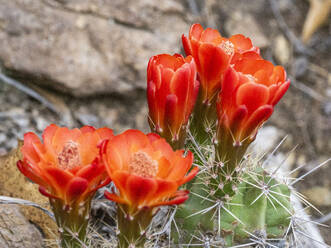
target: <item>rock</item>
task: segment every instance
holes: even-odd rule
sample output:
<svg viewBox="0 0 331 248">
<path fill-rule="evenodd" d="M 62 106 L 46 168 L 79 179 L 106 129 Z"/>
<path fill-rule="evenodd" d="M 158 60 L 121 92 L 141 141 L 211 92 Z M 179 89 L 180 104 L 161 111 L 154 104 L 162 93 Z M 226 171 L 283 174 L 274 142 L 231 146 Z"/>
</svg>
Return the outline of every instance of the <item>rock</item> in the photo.
<svg viewBox="0 0 331 248">
<path fill-rule="evenodd" d="M 50 211 L 50 208 L 48 199 L 40 194 L 38 185 L 33 183 L 29 180 L 21 173 L 19 171 L 16 164 L 21 157 L 20 149 L 23 142 L 19 142 L 18 148 L 5 155 L 0 157 L 0 195 L 23 199 L 31 201 Z M 58 233 L 56 224 L 49 216 L 39 209 L 31 206 L 24 206 L 20 206 L 21 215 L 27 219 L 31 223 L 38 227 L 38 229 L 42 231 L 46 239 L 54 241 L 57 237 Z M 7 228 L 17 235 L 16 239 L 21 243 L 25 238 L 25 233 L 16 232 L 15 229 Z M 38 246 L 23 245 L 23 246 L 9 246 L 10 248 L 20 247 L 25 248 L 42 247 Z M 2 246 L 0 241 L 0 248 L 7 247 L 7 246 Z M 0 228 L 3 220 L 0 218 Z M 31 239 L 27 238 L 28 242 Z M 0 211 L 0 216 L 1 218 L 1 209 Z M 1 241 L 1 232 L 0 234 L 0 239 Z M 36 244 L 38 244 L 37 240 L 36 238 Z M 48 247 L 54 247 L 53 245 Z"/>
<path fill-rule="evenodd" d="M 0 132 L 0 144 L 6 141 L 7 137 L 5 134 L 5 133 Z"/>
<path fill-rule="evenodd" d="M 258 47 L 263 48 L 269 45 L 269 41 L 266 36 L 261 30 L 261 28 L 256 20 L 253 15 L 250 14 L 245 12 L 245 13 L 241 11 L 234 11 L 236 12 L 232 13 L 231 18 L 228 19 L 225 24 L 225 28 L 229 35 L 240 34 L 242 34 L 252 39 L 254 46 Z"/>
<path fill-rule="evenodd" d="M 331 101 L 326 101 L 328 102 L 323 103 L 323 111 L 326 116 L 331 116 Z"/>
<path fill-rule="evenodd" d="M 277 60 L 281 65 L 285 65 L 288 64 L 291 54 L 290 47 L 289 43 L 283 35 L 278 35 L 275 39 L 275 45 L 274 54 Z"/>
<path fill-rule="evenodd" d="M 257 154 L 262 154 L 266 152 L 270 152 L 277 146 L 279 141 L 284 137 L 284 132 L 277 128 L 273 126 L 266 126 L 262 128 L 258 131 L 258 133 L 256 139 L 252 145 L 254 150 Z"/>
<path fill-rule="evenodd" d="M 44 129 L 49 125 L 50 125 L 50 123 L 39 115 L 37 115 L 34 120 L 36 124 L 36 128 L 39 132 L 43 132 Z"/>
<path fill-rule="evenodd" d="M 264 126 L 259 130 L 256 138 L 254 142 L 249 149 L 259 158 L 263 158 L 261 160 L 265 169 L 271 173 L 277 172 L 278 177 L 287 177 L 294 165 L 296 160 L 296 154 L 293 150 L 290 154 L 285 154 L 279 150 L 282 150 L 279 148 L 272 154 L 273 150 L 278 146 L 280 142 L 285 136 L 284 131 L 277 128 L 273 126 Z M 282 149 L 287 140 L 282 143 Z M 280 167 L 282 169 L 279 171 Z"/>
<path fill-rule="evenodd" d="M 304 195 L 308 197 L 308 198 L 314 205 L 321 206 L 331 206 L 331 191 L 330 187 L 326 187 L 316 186 L 315 187 L 308 189 L 303 192 Z"/>
<path fill-rule="evenodd" d="M 291 8 L 293 8 L 294 3 L 292 1 L 284 0 L 278 0 L 277 3 L 278 1 L 278 6 L 280 11 L 285 11 Z"/>
<path fill-rule="evenodd" d="M 174 0 L 157 1 L 139 0 L 66 0 L 62 1 L 40 0 L 0 0 L 0 60 L 5 68 L 18 78 L 80 97 L 89 95 L 127 92 L 137 88 L 145 87 L 145 80 L 146 68 L 149 57 L 159 53 L 174 53 L 180 50 L 180 35 L 189 31 L 188 15 L 182 2 Z"/>
<path fill-rule="evenodd" d="M 0 247 L 3 248 L 43 248 L 43 238 L 41 234 L 37 228 L 27 220 L 21 212 L 19 206 L 13 205 L 0 205 Z"/>
<path fill-rule="evenodd" d="M 303 76 L 306 72 L 308 67 L 308 61 L 306 57 L 297 57 L 294 61 L 293 69 L 294 73 L 293 73 L 295 77 L 299 77 Z"/>
<path fill-rule="evenodd" d="M 77 115 L 77 119 L 84 125 L 95 126 L 97 126 L 99 122 L 99 118 L 92 114 L 79 114 L 81 115 Z"/>
<path fill-rule="evenodd" d="M 141 108 L 136 117 L 135 120 L 136 127 L 144 132 L 150 132 L 150 130 L 148 122 L 148 108 L 146 103 L 143 108 Z"/>
<path fill-rule="evenodd" d="M 4 156 L 7 152 L 5 148 L 0 147 L 0 156 Z"/>
<path fill-rule="evenodd" d="M 29 124 L 30 120 L 29 120 L 28 116 L 21 116 L 13 119 L 15 123 L 21 127 L 26 128 Z"/>
</svg>

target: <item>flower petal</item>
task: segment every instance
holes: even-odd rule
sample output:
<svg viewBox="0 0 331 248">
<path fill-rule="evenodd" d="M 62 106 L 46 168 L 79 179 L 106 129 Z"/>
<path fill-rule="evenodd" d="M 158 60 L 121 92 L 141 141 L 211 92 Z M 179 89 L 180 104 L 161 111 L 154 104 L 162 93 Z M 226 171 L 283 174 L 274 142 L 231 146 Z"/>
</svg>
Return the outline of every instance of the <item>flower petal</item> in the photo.
<svg viewBox="0 0 331 248">
<path fill-rule="evenodd" d="M 78 198 L 85 192 L 88 187 L 88 182 L 86 179 L 78 177 L 74 177 L 68 184 L 67 188 L 66 189 L 66 201 L 68 204 Z"/>
<path fill-rule="evenodd" d="M 250 50 L 253 46 L 253 45 L 250 39 L 241 34 L 237 34 L 232 36 L 229 38 L 229 41 L 231 41 L 237 49 L 242 50 Z"/>
<path fill-rule="evenodd" d="M 56 193 L 62 195 L 63 195 L 66 190 L 68 183 L 72 180 L 74 176 L 70 173 L 69 172 L 56 167 L 46 167 L 48 168 L 44 168 L 45 174 L 47 177 L 49 185 L 50 186 L 56 190 Z"/>
<path fill-rule="evenodd" d="M 180 179 L 179 185 L 185 184 L 186 183 L 190 181 L 196 176 L 199 171 L 199 168 L 198 167 L 194 167 L 181 181 Z"/>
<path fill-rule="evenodd" d="M 188 198 L 188 194 L 189 192 L 185 190 L 186 191 L 178 191 L 176 197 L 170 200 L 156 203 L 157 204 L 152 205 L 152 207 L 157 207 L 165 205 L 178 205 L 184 203 Z"/>
<path fill-rule="evenodd" d="M 30 163 L 37 164 L 40 160 L 40 156 L 41 154 L 35 150 L 34 144 L 39 144 L 41 147 L 41 143 L 38 137 L 38 136 L 31 132 L 27 132 L 29 133 L 24 134 L 24 143 L 21 149 L 21 151 L 23 155 Z"/>
<path fill-rule="evenodd" d="M 273 111 L 273 106 L 271 105 L 265 105 L 260 107 L 255 111 L 252 114 L 243 128 L 244 132 L 244 137 L 251 136 L 255 136 L 257 129 L 258 128 L 270 117 Z"/>
<path fill-rule="evenodd" d="M 155 180 L 148 178 L 146 178 L 132 174 L 131 174 L 127 180 L 126 187 L 125 186 L 126 193 L 132 205 L 140 206 L 144 206 L 144 202 L 148 207 L 148 203 L 152 198 L 157 189 L 157 184 Z"/>
<path fill-rule="evenodd" d="M 275 105 L 276 105 L 286 92 L 288 89 L 290 85 L 290 80 L 287 81 L 281 85 L 278 89 L 270 102 L 270 104 Z"/>
<path fill-rule="evenodd" d="M 27 163 L 20 160 L 17 162 L 17 166 L 21 173 L 35 183 L 36 183 L 43 186 L 43 187 L 47 187 L 47 184 L 42 177 L 41 173 L 39 169 L 40 168 L 32 167 Z"/>
<path fill-rule="evenodd" d="M 201 67 L 199 71 L 201 79 L 202 89 L 205 89 L 204 95 L 204 99 L 210 99 L 216 91 L 220 90 L 221 84 L 222 75 L 229 66 L 229 56 L 219 47 L 209 43 L 204 43 L 200 45 L 198 57 L 200 62 Z"/>
<path fill-rule="evenodd" d="M 266 86 L 254 83 L 247 83 L 245 84 L 240 86 L 236 94 L 236 101 L 237 105 L 244 105 L 246 106 L 248 111 L 248 115 L 252 114 L 257 108 L 267 103 L 269 99 L 269 92 L 267 87 Z"/>
<path fill-rule="evenodd" d="M 127 203 L 124 199 L 117 195 L 113 193 L 111 193 L 107 191 L 106 192 L 105 190 L 104 195 L 107 199 L 120 204 L 127 204 Z"/>
</svg>

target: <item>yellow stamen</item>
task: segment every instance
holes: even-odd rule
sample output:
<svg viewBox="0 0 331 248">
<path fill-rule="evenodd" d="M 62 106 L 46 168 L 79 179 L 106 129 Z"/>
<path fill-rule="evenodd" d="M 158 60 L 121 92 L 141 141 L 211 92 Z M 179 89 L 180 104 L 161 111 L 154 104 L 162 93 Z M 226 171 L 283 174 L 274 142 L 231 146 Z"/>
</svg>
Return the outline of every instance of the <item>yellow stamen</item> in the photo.
<svg viewBox="0 0 331 248">
<path fill-rule="evenodd" d="M 149 155 L 144 152 L 140 151 L 138 151 L 131 156 L 129 163 L 129 171 L 135 174 L 146 178 L 150 178 L 155 177 L 158 171 L 158 165 L 157 161 L 153 160 Z"/>
<path fill-rule="evenodd" d="M 226 54 L 231 55 L 234 53 L 234 47 L 233 43 L 229 41 L 224 41 L 226 42 L 222 42 L 220 45 L 220 46 L 224 51 Z"/>
<path fill-rule="evenodd" d="M 71 141 L 68 141 L 64 146 L 62 150 L 58 155 L 58 159 L 59 167 L 64 170 L 69 169 L 69 170 L 72 169 L 80 164 L 80 159 L 79 155 L 78 148 L 77 144 Z"/>
</svg>

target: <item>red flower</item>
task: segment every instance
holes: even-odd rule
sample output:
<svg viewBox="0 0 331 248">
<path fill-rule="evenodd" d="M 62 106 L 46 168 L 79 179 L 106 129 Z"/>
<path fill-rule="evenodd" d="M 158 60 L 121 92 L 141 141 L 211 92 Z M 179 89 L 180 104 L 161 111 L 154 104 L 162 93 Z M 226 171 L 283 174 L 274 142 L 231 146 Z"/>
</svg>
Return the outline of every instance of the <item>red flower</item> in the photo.
<svg viewBox="0 0 331 248">
<path fill-rule="evenodd" d="M 113 192 L 105 192 L 105 196 L 110 200 L 117 202 L 117 225 L 119 230 L 118 239 L 118 247 L 144 247 L 146 239 L 145 233 L 153 217 L 157 211 L 159 206 L 168 205 L 180 204 L 184 202 L 188 199 L 188 190 L 178 190 L 178 187 L 194 178 L 198 171 L 197 166 L 188 173 L 192 165 L 193 159 L 193 155 L 190 151 L 184 158 L 184 151 L 180 150 L 174 151 L 168 143 L 157 134 L 151 133 L 147 135 L 137 130 L 129 130 L 116 136 L 109 142 L 103 142 L 101 148 L 101 155 L 109 175 L 116 187 Z"/>
<path fill-rule="evenodd" d="M 221 88 L 221 84 L 223 76 L 229 65 L 235 63 L 243 58 L 259 58 L 259 49 L 253 46 L 250 39 L 240 34 L 227 38 L 222 37 L 218 31 L 214 29 L 208 28 L 204 30 L 200 24 L 193 24 L 191 27 L 188 38 L 183 35 L 182 40 L 184 49 L 187 55 L 192 55 L 196 63 L 201 85 L 201 93 L 202 103 L 209 104 L 217 97 L 217 94 Z"/>
<path fill-rule="evenodd" d="M 103 140 L 112 138 L 113 134 L 112 130 L 105 128 L 95 129 L 92 127 L 86 126 L 80 129 L 76 129 L 70 130 L 64 127 L 62 128 L 52 124 L 45 129 L 43 135 L 43 144 L 39 139 L 36 134 L 29 132 L 24 135 L 24 144 L 21 150 L 23 159 L 17 163 L 19 169 L 23 174 L 34 182 L 40 185 L 40 192 L 49 197 L 62 200 L 67 205 L 71 205 L 73 201 L 78 202 L 83 201 L 94 193 L 99 188 L 110 182 L 103 164 L 99 162 L 97 158 L 99 153 L 97 145 Z"/>
<path fill-rule="evenodd" d="M 186 175 L 191 167 L 193 160 L 193 155 L 190 151 L 184 158 L 184 150 L 173 151 L 170 145 L 156 134 L 151 133 L 147 135 L 137 130 L 129 130 L 116 136 L 109 142 L 104 142 L 101 151 L 105 166 L 110 177 L 118 190 L 118 193 L 114 193 L 106 192 L 105 197 L 120 204 L 128 206 L 129 210 L 131 214 L 145 207 L 152 209 L 162 205 L 170 205 L 183 203 L 188 197 L 188 192 L 184 190 L 178 191 L 179 186 L 191 180 L 198 172 L 197 166 L 187 175 Z"/>
<path fill-rule="evenodd" d="M 231 154 L 232 146 L 243 151 L 236 155 L 239 162 L 247 147 L 255 138 L 258 128 L 271 116 L 274 107 L 285 93 L 290 85 L 290 81 L 286 79 L 286 73 L 283 67 L 274 65 L 268 61 L 261 59 L 249 59 L 245 58 L 235 64 L 234 67 L 230 67 L 225 74 L 217 105 L 218 119 L 218 131 L 219 149 L 220 157 L 227 157 L 226 154 Z"/>
<path fill-rule="evenodd" d="M 149 61 L 147 72 L 147 94 L 149 110 L 149 122 L 152 130 L 156 132 L 166 139 L 170 143 L 174 143 L 179 142 L 180 144 L 178 148 L 183 145 L 185 133 L 185 128 L 195 103 L 199 88 L 199 84 L 196 80 L 196 67 L 193 58 L 189 56 L 185 58 L 178 54 L 172 56 L 167 54 L 160 54 L 162 55 L 153 56 Z"/>
</svg>

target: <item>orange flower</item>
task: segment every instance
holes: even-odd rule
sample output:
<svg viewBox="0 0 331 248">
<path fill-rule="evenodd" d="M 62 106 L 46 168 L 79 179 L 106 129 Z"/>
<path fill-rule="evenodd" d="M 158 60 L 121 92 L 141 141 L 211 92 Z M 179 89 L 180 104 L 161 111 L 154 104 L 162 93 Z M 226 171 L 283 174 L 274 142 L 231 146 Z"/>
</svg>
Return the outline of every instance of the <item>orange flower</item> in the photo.
<svg viewBox="0 0 331 248">
<path fill-rule="evenodd" d="M 34 182 L 40 185 L 40 192 L 48 197 L 62 200 L 67 205 L 71 205 L 73 201 L 78 202 L 83 201 L 94 193 L 99 188 L 109 183 L 110 179 L 107 176 L 104 165 L 98 161 L 99 150 L 97 146 L 102 140 L 112 138 L 113 134 L 112 130 L 105 128 L 95 129 L 89 126 L 84 126 L 83 128 L 70 130 L 64 127 L 61 128 L 53 124 L 45 129 L 43 135 L 43 144 L 34 133 L 29 132 L 24 135 L 24 144 L 21 150 L 23 155 L 23 159 L 17 163 L 19 169 L 23 174 Z"/>
<path fill-rule="evenodd" d="M 179 186 L 191 180 L 198 172 L 197 166 L 187 175 L 186 175 L 192 164 L 193 160 L 193 155 L 190 151 L 184 158 L 184 150 L 173 151 L 170 145 L 156 134 L 151 133 L 147 135 L 137 130 L 129 130 L 116 136 L 109 142 L 104 142 L 101 151 L 104 163 L 108 173 L 118 190 L 117 193 L 106 192 L 105 196 L 109 199 L 118 203 L 129 207 L 130 215 L 146 207 L 152 209 L 159 206 L 177 204 L 183 203 L 188 197 L 188 192 L 184 190 L 177 191 Z"/>
<path fill-rule="evenodd" d="M 167 54 L 163 54 L 154 56 L 150 59 L 147 70 L 147 94 L 149 109 L 149 121 L 151 129 L 159 134 L 177 149 L 183 147 L 186 131 L 185 127 L 191 114 L 193 107 L 195 103 L 199 88 L 199 84 L 196 78 L 196 67 L 193 58 L 189 56 L 185 58 L 178 54 L 172 56 Z"/>
<path fill-rule="evenodd" d="M 216 99 L 218 93 L 221 88 L 221 83 L 225 72 L 230 64 L 234 64 L 244 58 L 259 58 L 259 49 L 253 46 L 250 39 L 240 34 L 235 35 L 229 38 L 222 37 L 218 31 L 214 29 L 208 28 L 204 30 L 200 24 L 193 24 L 191 27 L 188 38 L 183 35 L 182 40 L 184 49 L 187 55 L 192 55 L 196 63 L 201 85 L 201 103 L 210 104 L 215 97 Z"/>
<path fill-rule="evenodd" d="M 228 159 L 233 149 L 237 149 L 236 156 L 237 162 L 241 159 L 249 144 L 254 140 L 259 127 L 271 116 L 274 107 L 285 93 L 289 87 L 290 81 L 286 79 L 286 73 L 283 67 L 274 65 L 268 61 L 261 59 L 251 59 L 245 58 L 235 64 L 233 68 L 231 66 L 226 72 L 217 104 L 218 114 L 218 147 L 220 158 L 224 160 Z"/>
</svg>

